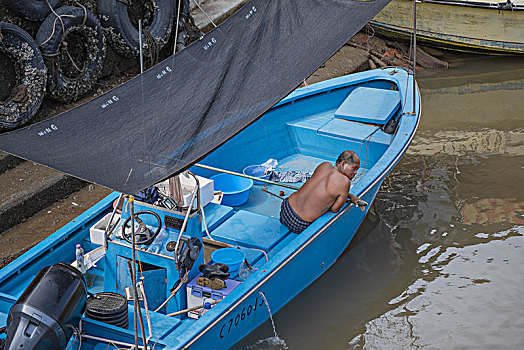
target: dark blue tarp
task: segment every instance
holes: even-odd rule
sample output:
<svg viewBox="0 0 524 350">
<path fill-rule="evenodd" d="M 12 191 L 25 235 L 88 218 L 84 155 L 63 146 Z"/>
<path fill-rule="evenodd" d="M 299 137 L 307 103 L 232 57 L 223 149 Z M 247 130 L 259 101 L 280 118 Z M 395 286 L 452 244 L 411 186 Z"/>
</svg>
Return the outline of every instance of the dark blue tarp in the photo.
<svg viewBox="0 0 524 350">
<path fill-rule="evenodd" d="M 85 104 L 35 125 L 0 135 L 0 149 L 82 179 L 126 193 L 131 194 L 187 168 L 251 123 L 293 89 L 339 49 L 387 4 L 390 0 L 361 1 L 339 0 L 252 0 L 221 25 L 187 48 L 124 84 Z"/>
</svg>

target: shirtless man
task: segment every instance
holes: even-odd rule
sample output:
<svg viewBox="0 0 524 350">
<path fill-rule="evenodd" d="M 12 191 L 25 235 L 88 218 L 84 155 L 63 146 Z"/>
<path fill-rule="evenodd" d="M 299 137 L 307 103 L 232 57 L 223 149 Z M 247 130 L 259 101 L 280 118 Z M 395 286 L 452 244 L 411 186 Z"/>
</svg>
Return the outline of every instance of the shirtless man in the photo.
<svg viewBox="0 0 524 350">
<path fill-rule="evenodd" d="M 360 199 L 353 194 L 349 193 L 350 186 L 350 182 L 356 174 L 360 166 L 360 160 L 356 153 L 352 151 L 346 150 L 340 154 L 334 167 L 328 162 L 321 163 L 315 170 L 311 178 L 297 191 L 283 201 L 280 214 L 280 222 L 293 232 L 300 233 L 306 228 L 315 220 L 329 210 L 333 212 L 338 212 L 344 204 L 349 194 L 351 202 L 358 206 Z"/>
</svg>

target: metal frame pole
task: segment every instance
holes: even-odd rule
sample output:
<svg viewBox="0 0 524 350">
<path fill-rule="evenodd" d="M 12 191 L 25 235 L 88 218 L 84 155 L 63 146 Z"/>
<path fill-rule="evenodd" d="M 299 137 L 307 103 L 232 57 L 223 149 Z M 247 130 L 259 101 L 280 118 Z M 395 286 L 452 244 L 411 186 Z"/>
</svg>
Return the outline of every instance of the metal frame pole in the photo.
<svg viewBox="0 0 524 350">
<path fill-rule="evenodd" d="M 138 294 L 136 288 L 136 245 L 134 223 L 134 197 L 129 195 L 128 201 L 130 208 L 131 223 L 132 243 L 132 274 L 131 279 L 133 287 L 133 299 L 134 309 L 134 331 L 135 349 L 138 349 L 138 312 L 137 308 Z"/>
<path fill-rule="evenodd" d="M 113 210 L 112 214 L 109 221 L 106 226 L 104 234 L 104 247 L 107 251 L 108 245 L 108 234 L 109 228 L 112 223 L 117 210 L 121 203 L 123 199 L 123 193 L 121 193 L 118 198 L 117 204 Z"/>
</svg>

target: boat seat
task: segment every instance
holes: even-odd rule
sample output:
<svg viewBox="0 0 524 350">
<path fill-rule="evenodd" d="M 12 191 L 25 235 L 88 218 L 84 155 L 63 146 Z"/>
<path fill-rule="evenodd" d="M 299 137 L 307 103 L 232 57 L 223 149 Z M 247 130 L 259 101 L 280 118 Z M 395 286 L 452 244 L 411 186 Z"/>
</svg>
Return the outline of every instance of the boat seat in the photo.
<svg viewBox="0 0 524 350">
<path fill-rule="evenodd" d="M 390 144 L 394 135 L 385 133 L 381 130 L 377 130 L 377 126 L 373 126 L 360 123 L 351 122 L 347 120 L 338 119 L 334 118 L 324 124 L 317 132 L 320 135 L 330 136 L 360 142 L 370 135 L 369 139 L 370 143 L 386 145 Z"/>
<path fill-rule="evenodd" d="M 331 114 L 327 113 L 320 114 L 287 123 L 288 130 L 297 152 L 303 155 L 315 157 L 328 160 L 337 158 L 341 149 L 359 149 L 364 139 L 366 139 L 366 145 L 358 156 L 367 157 L 368 164 L 374 164 L 389 146 L 394 136 L 386 133 L 381 130 L 377 130 L 377 126 L 341 119 L 335 118 L 332 110 Z"/>
<path fill-rule="evenodd" d="M 400 92 L 396 90 L 389 90 L 377 88 L 365 87 L 358 87 L 353 90 L 335 112 L 335 118 L 337 118 L 366 123 L 379 124 L 386 124 L 400 108 L 401 103 Z"/>
<path fill-rule="evenodd" d="M 213 238 L 226 243 L 245 247 L 261 249 L 267 252 L 289 234 L 289 230 L 279 222 L 279 219 L 243 210 L 240 210 L 222 224 L 217 228 L 211 232 Z"/>
</svg>

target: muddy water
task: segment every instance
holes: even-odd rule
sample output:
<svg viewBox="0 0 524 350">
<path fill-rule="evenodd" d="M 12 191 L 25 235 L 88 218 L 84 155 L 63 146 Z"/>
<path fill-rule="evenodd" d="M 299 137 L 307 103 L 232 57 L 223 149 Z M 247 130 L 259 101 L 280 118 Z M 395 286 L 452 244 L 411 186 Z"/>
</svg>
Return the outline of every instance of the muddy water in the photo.
<svg viewBox="0 0 524 350">
<path fill-rule="evenodd" d="M 422 122 L 412 146 L 402 161 L 387 178 L 375 202 L 376 215 L 368 215 L 355 240 L 332 268 L 274 316 L 276 329 L 281 339 L 275 342 L 272 326 L 267 322 L 240 343 L 237 349 L 431 349 L 524 349 L 524 192 L 524 60 L 520 58 L 492 58 L 469 56 L 451 60 L 451 68 L 446 71 L 424 73 L 419 78 L 423 102 Z"/>
</svg>

